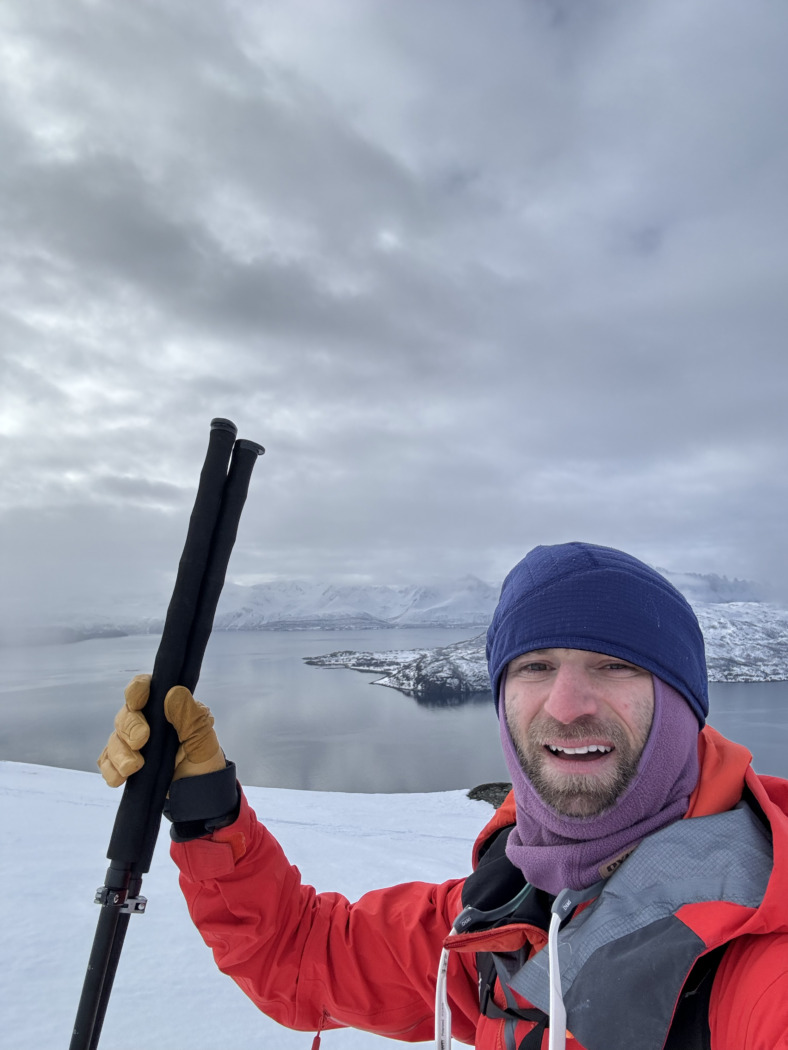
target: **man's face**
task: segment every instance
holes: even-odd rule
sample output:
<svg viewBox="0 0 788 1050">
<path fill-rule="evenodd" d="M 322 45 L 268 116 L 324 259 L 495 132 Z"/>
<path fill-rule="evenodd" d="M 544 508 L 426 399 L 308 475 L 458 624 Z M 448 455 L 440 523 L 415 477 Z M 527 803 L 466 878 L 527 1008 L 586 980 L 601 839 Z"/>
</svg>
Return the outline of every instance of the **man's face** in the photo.
<svg viewBox="0 0 788 1050">
<path fill-rule="evenodd" d="M 598 814 L 610 807 L 634 777 L 652 722 L 654 706 L 653 682 L 650 672 L 616 657 L 581 650 L 558 648 L 528 652 L 514 659 L 507 666 L 504 690 L 506 720 L 524 771 L 543 800 L 560 814 L 584 817 Z"/>
</svg>

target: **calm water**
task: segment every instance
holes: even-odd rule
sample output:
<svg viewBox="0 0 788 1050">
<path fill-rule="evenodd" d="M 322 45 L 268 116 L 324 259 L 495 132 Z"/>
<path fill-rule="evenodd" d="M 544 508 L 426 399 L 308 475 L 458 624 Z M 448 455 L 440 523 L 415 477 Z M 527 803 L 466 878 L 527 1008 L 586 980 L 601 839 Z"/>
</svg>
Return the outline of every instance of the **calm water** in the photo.
<svg viewBox="0 0 788 1050">
<path fill-rule="evenodd" d="M 440 629 L 357 632 L 280 632 L 215 633 L 210 640 L 197 695 L 215 711 L 221 744 L 237 764 L 242 781 L 254 785 L 371 792 L 420 791 L 466 788 L 485 781 L 508 779 L 499 746 L 497 725 L 489 695 L 457 708 L 429 708 L 396 691 L 371 685 L 375 675 L 305 666 L 302 658 L 338 649 L 377 650 L 444 645 L 468 637 L 472 632 Z M 0 651 L 0 758 L 92 770 L 121 702 L 123 686 L 133 674 L 151 669 L 159 637 L 140 636 L 55 646 Z M 711 724 L 752 749 L 758 771 L 788 776 L 788 683 L 713 684 Z"/>
</svg>

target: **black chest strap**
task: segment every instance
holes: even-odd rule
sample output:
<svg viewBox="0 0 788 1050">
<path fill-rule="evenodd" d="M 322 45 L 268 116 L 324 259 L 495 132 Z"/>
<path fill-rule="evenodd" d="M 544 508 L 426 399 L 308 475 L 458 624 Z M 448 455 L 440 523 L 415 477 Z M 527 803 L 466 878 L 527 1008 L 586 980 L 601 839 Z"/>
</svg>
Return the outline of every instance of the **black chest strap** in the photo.
<svg viewBox="0 0 788 1050">
<path fill-rule="evenodd" d="M 531 886 L 529 894 L 523 893 L 526 882 L 521 872 L 507 859 L 505 851 L 512 825 L 501 828 L 486 846 L 474 873 L 466 879 L 462 896 L 464 906 L 478 909 L 481 918 L 485 912 L 494 917 L 486 927 L 490 929 L 517 922 L 537 927 L 547 932 L 550 920 L 550 910 L 553 898 L 548 894 Z M 541 1047 L 542 1037 L 548 1023 L 548 1016 L 538 1008 L 500 1007 L 493 1001 L 493 992 L 498 976 L 495 955 L 489 952 L 477 952 L 476 959 L 479 987 L 480 1012 L 488 1018 L 512 1022 L 533 1021 L 535 1026 L 522 1041 L 518 1050 L 537 1050 Z"/>
<path fill-rule="evenodd" d="M 711 1039 L 709 1019 L 709 1008 L 712 989 L 715 975 L 728 945 L 725 944 L 703 956 L 697 961 L 683 987 L 665 1045 L 663 1050 L 711 1050 Z"/>
</svg>

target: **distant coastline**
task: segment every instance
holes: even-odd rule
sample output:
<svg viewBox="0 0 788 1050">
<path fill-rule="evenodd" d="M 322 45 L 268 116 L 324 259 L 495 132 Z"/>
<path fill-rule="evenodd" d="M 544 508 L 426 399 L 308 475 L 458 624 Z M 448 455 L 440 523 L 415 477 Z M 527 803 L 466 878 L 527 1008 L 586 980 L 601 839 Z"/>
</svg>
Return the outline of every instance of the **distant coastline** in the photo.
<svg viewBox="0 0 788 1050">
<path fill-rule="evenodd" d="M 323 667 L 344 667 L 379 674 L 377 684 L 440 703 L 466 698 L 489 690 L 484 652 L 484 632 L 497 602 L 498 588 L 473 576 L 421 585 L 333 585 L 313 581 L 291 580 L 246 586 L 226 584 L 213 629 L 222 632 L 370 632 L 406 629 L 445 629 L 468 631 L 468 639 L 450 646 L 391 652 L 376 652 L 373 644 L 362 652 L 341 650 L 308 658 L 308 662 Z M 661 570 L 686 596 L 696 611 L 705 637 L 710 681 L 720 682 L 763 682 L 788 680 L 788 610 L 760 599 L 758 585 L 746 580 L 732 580 L 712 574 L 672 573 Z M 116 615 L 64 616 L 57 622 L 32 626 L 16 623 L 0 627 L 0 646 L 72 644 L 92 639 L 161 634 L 164 616 L 143 615 L 156 604 L 152 600 L 136 604 L 135 612 L 120 603 Z"/>
</svg>

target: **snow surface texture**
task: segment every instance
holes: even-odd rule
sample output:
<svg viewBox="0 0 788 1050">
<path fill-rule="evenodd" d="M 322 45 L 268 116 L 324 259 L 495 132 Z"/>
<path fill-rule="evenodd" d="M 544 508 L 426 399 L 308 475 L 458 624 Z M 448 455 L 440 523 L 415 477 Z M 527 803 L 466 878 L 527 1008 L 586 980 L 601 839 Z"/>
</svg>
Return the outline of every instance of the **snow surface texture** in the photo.
<svg viewBox="0 0 788 1050">
<path fill-rule="evenodd" d="M 704 634 L 710 680 L 716 682 L 777 681 L 788 679 L 788 611 L 758 602 L 734 602 L 722 604 L 695 603 L 694 607 Z M 339 667 L 384 674 L 375 684 L 392 687 L 434 703 L 461 702 L 469 696 L 489 689 L 485 651 L 485 636 L 483 632 L 474 638 L 432 650 L 401 650 L 386 652 L 357 652 L 341 651 L 307 659 L 306 663 L 326 667 Z"/>
<path fill-rule="evenodd" d="M 3 925 L 4 976 L 0 989 L 3 1044 L 18 1050 L 68 1046 L 97 920 L 98 907 L 91 902 L 108 866 L 105 855 L 120 795 L 105 786 L 98 774 L 4 762 L 0 764 L 1 823 L 0 878 L 7 904 Z M 150 873 L 143 878 L 143 893 L 149 901 L 146 915 L 131 919 L 100 1043 L 101 1050 L 214 1050 L 218 1047 L 240 1050 L 310 1050 L 313 1033 L 288 1031 L 259 1012 L 230 979 L 220 973 L 190 919 L 177 884 L 177 870 L 169 858 L 167 829 L 163 826 Z M 408 880 L 442 881 L 468 874 L 472 842 L 494 811 L 486 802 L 469 800 L 463 791 L 422 794 L 374 795 L 250 788 L 247 793 L 257 814 L 275 834 L 304 879 L 322 890 L 341 891 L 352 900 L 371 889 Z M 393 1041 L 354 1030 L 324 1032 L 321 1050 L 361 1050 L 395 1045 Z"/>
</svg>

